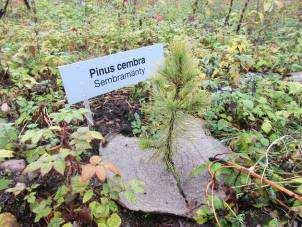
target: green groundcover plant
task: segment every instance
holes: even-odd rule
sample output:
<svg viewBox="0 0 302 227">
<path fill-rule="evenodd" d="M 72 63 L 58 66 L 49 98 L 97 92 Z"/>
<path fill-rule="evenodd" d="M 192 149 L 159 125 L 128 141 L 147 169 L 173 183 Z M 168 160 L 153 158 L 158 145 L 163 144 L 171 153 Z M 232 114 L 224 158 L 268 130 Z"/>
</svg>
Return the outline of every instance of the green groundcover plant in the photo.
<svg viewBox="0 0 302 227">
<path fill-rule="evenodd" d="M 101 134 L 86 127 L 85 110 L 67 105 L 58 66 L 86 59 L 161 42 L 169 44 L 177 37 L 188 37 L 186 45 L 179 39 L 167 46 L 169 51 L 166 66 L 155 80 L 130 88 L 130 100 L 146 109 L 135 114 L 131 124 L 134 135 L 147 137 L 147 145 L 156 146 L 169 165 L 173 151 L 170 142 L 175 133 L 174 126 L 187 113 L 197 116 L 203 116 L 212 135 L 221 140 L 233 151 L 228 160 L 213 159 L 210 163 L 202 164 L 193 172 L 197 175 L 207 167 L 213 176 L 209 186 L 207 207 L 197 211 L 196 220 L 199 224 L 208 222 L 226 226 L 237 226 L 250 224 L 250 220 L 260 220 L 259 216 L 265 214 L 263 222 L 267 226 L 291 225 L 294 220 L 301 220 L 301 201 L 284 189 L 288 190 L 296 195 L 301 195 L 301 84 L 284 80 L 288 73 L 302 71 L 301 1 L 265 0 L 254 1 L 184 0 L 101 1 L 97 0 L 75 1 L 58 1 L 36 0 L 31 2 L 30 10 L 20 1 L 10 1 L 5 14 L 0 20 L 0 162 L 11 159 L 25 159 L 27 174 L 34 180 L 17 179 L 15 174 L 0 172 L 0 208 L 6 218 L 13 216 L 3 212 L 12 212 L 19 222 L 30 224 L 37 222 L 42 225 L 57 226 L 71 226 L 72 221 L 103 226 L 119 226 L 121 222 L 116 201 L 120 193 L 135 203 L 135 192 L 142 192 L 142 182 L 123 182 L 119 176 L 104 180 L 104 173 L 110 171 L 119 172 L 105 164 L 106 160 L 91 163 L 90 157 L 99 155 L 96 146 L 105 139 Z M 210 193 L 223 178 L 228 199 L 217 198 Z M 87 182 L 80 181 L 83 167 L 91 171 Z M 205 98 L 210 95 L 212 99 L 210 104 Z M 6 1 L 2 1 L 0 5 L 2 10 Z M 170 163 L 170 170 L 177 172 Z"/>
</svg>

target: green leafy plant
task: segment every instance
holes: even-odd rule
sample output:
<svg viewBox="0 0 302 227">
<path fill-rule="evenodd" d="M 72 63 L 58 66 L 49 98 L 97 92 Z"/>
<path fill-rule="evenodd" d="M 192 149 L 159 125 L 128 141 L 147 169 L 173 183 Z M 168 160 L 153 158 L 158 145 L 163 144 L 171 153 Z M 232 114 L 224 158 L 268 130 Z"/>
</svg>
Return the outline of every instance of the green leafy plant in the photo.
<svg viewBox="0 0 302 227">
<path fill-rule="evenodd" d="M 268 77 L 266 78 L 258 78 L 249 83 L 242 84 L 237 91 L 220 93 L 215 96 L 211 107 L 205 115 L 208 126 L 211 130 L 212 134 L 225 141 L 235 152 L 229 157 L 227 162 L 221 161 L 214 159 L 209 166 L 214 165 L 211 169 L 213 180 L 219 181 L 223 180 L 235 194 L 236 201 L 254 201 L 252 204 L 255 209 L 265 207 L 271 210 L 276 204 L 286 204 L 294 208 L 299 200 L 299 195 L 292 191 L 296 187 L 290 178 L 299 179 L 299 175 L 300 167 L 291 164 L 298 161 L 296 157 L 301 141 L 302 118 L 301 111 L 301 93 L 297 93 L 301 88 L 300 84 L 281 80 L 277 77 Z M 230 216 L 220 217 L 217 208 L 212 206 L 210 202 L 209 207 L 212 207 L 213 218 L 222 225 L 229 223 L 235 223 L 240 224 L 244 222 L 244 213 L 237 214 L 234 204 L 224 204 L 224 210 L 227 210 Z M 286 199 L 281 196 L 283 192 L 287 192 L 293 197 L 290 199 Z M 268 185 L 261 187 L 263 180 Z M 204 220 L 202 218 L 203 211 L 201 211 L 200 220 Z M 218 164 L 220 168 L 213 168 Z M 295 215 L 300 215 L 299 211 Z M 282 214 L 280 218 L 282 221 Z"/>
<path fill-rule="evenodd" d="M 142 123 L 140 117 L 136 112 L 134 115 L 135 120 L 134 118 L 134 121 L 131 122 L 132 130 L 133 134 L 135 135 L 139 135 L 143 132 Z"/>
<path fill-rule="evenodd" d="M 15 145 L 16 140 L 17 142 L 18 135 L 18 131 L 11 125 L 13 124 L 3 123 L 0 122 L 0 149 L 12 149 Z"/>
<path fill-rule="evenodd" d="M 52 168 L 61 174 L 64 175 L 65 167 L 65 159 L 67 156 L 72 154 L 69 150 L 65 149 L 62 149 L 58 154 L 50 155 L 46 153 L 42 155 L 39 159 L 31 163 L 24 169 L 23 173 L 32 172 L 38 170 L 40 170 L 42 176 L 43 176 L 48 173 Z"/>
<path fill-rule="evenodd" d="M 77 120 L 81 122 L 82 120 L 83 122 L 84 115 L 86 112 L 86 110 L 82 108 L 78 109 L 73 109 L 66 107 L 64 108 L 59 110 L 59 112 L 55 112 L 50 114 L 49 116 L 52 120 L 53 122 L 58 124 L 59 123 L 65 121 L 66 123 L 70 123 Z"/>
</svg>

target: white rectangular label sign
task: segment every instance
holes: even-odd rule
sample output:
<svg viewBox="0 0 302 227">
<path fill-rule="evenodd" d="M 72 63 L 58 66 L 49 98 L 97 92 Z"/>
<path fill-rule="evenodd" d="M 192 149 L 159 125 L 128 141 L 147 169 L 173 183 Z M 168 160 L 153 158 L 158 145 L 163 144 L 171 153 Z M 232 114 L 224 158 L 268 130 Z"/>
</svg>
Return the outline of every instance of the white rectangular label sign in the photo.
<svg viewBox="0 0 302 227">
<path fill-rule="evenodd" d="M 154 74 L 155 74 L 158 68 L 163 62 L 164 58 L 163 49 L 163 44 L 157 44 L 128 51 L 126 51 L 106 56 L 78 62 L 72 64 L 61 66 L 59 68 L 63 83 L 67 96 L 68 102 L 72 104 L 118 89 L 127 86 L 132 85 L 145 80 Z"/>
</svg>

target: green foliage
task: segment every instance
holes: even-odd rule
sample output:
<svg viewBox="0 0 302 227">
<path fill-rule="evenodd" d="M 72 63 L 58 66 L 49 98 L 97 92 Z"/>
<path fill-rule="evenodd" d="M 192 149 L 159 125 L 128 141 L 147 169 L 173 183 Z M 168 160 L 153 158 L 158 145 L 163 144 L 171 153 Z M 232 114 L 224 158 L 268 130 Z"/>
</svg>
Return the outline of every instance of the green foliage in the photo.
<svg viewBox="0 0 302 227">
<path fill-rule="evenodd" d="M 97 222 L 98 226 L 111 227 L 117 227 L 121 225 L 121 220 L 117 213 L 116 213 L 118 209 L 116 204 L 110 200 L 102 199 L 101 202 L 94 201 L 89 204 L 89 207 L 93 216 L 96 220 L 96 224 Z"/>
<path fill-rule="evenodd" d="M 41 218 L 46 217 L 50 214 L 51 210 L 52 210 L 50 206 L 51 204 L 51 200 L 49 199 L 45 200 L 44 200 L 31 204 L 31 208 L 32 212 L 36 214 L 35 221 L 36 222 L 38 222 Z"/>
<path fill-rule="evenodd" d="M 213 219 L 213 213 L 207 208 L 201 208 L 196 211 L 195 221 L 199 224 L 204 224 L 209 221 Z"/>
<path fill-rule="evenodd" d="M 55 112 L 50 114 L 49 117 L 54 121 L 52 122 L 59 123 L 65 121 L 65 122 L 70 123 L 73 121 L 77 121 L 77 120 L 81 122 L 83 121 L 84 114 L 86 113 L 86 110 L 82 108 L 80 109 L 73 109 L 66 107 L 64 108 L 59 110 L 59 112 Z"/>
<path fill-rule="evenodd" d="M 136 112 L 134 115 L 135 120 L 134 118 L 134 121 L 131 122 L 132 130 L 133 134 L 137 136 L 138 135 L 139 135 L 143 132 L 143 128 L 142 123 L 140 117 Z"/>
<path fill-rule="evenodd" d="M 65 149 L 63 150 L 61 150 L 58 154 L 50 155 L 46 153 L 42 155 L 39 159 L 31 163 L 25 168 L 24 172 L 32 172 L 36 170 L 40 170 L 42 176 L 43 176 L 49 172 L 52 168 L 62 175 L 64 175 L 65 167 L 66 167 L 65 162 L 65 158 L 69 155 L 71 154 L 69 150 Z"/>
<path fill-rule="evenodd" d="M 246 83 L 240 85 L 238 89 L 234 92 L 226 92 L 220 93 L 215 96 L 211 107 L 205 115 L 208 125 L 213 135 L 224 140 L 236 153 L 230 155 L 229 160 L 257 172 L 264 177 L 274 182 L 279 182 L 284 186 L 292 189 L 301 184 L 294 182 L 291 178 L 299 180 L 299 171 L 301 171 L 301 166 L 293 164 L 299 162 L 296 155 L 301 145 L 302 120 L 301 109 L 302 111 L 301 92 L 301 84 L 292 82 L 283 81 L 276 77 L 268 76 L 265 78 L 254 78 Z M 222 180 L 232 188 L 238 200 L 251 201 L 251 205 L 256 208 L 273 207 L 276 202 L 280 197 L 280 192 L 274 188 L 268 187 L 262 188 L 257 186 L 259 182 L 251 178 L 248 174 L 240 173 L 228 168 L 221 168 L 216 175 L 217 179 Z M 223 220 L 229 222 L 242 223 L 244 218 L 242 214 L 234 216 L 235 211 L 229 210 L 232 215 L 232 219 L 228 218 Z M 294 206 L 293 200 L 284 200 L 290 206 Z M 283 219 L 281 215 L 279 219 Z"/>
<path fill-rule="evenodd" d="M 52 132 L 60 130 L 60 127 L 56 126 L 52 126 L 47 128 L 42 129 L 34 128 L 36 129 L 27 130 L 24 135 L 22 135 L 20 142 L 23 143 L 29 142 L 33 145 L 36 146 L 40 140 L 50 140 L 55 138 L 55 134 Z"/>
<path fill-rule="evenodd" d="M 205 117 L 208 127 L 214 136 L 225 141 L 234 152 L 229 160 L 248 167 L 254 167 L 257 173 L 296 192 L 301 194 L 301 183 L 297 177 L 301 170 L 301 100 L 302 88 L 300 84 L 280 80 L 289 72 L 302 70 L 302 36 L 299 18 L 300 1 L 296 0 L 286 2 L 271 0 L 249 2 L 239 33 L 235 34 L 244 1 L 234 1 L 228 24 L 224 24 L 229 6 L 218 1 L 124 1 L 107 1 L 102 4 L 95 0 L 85 1 L 85 7 L 80 7 L 73 1 L 54 1 L 40 0 L 35 2 L 36 13 L 30 13 L 15 3 L 0 21 L 0 104 L 7 103 L 11 110 L 0 110 L 0 118 L 11 123 L 0 123 L 0 159 L 16 158 L 26 158 L 30 171 L 41 170 L 47 177 L 39 177 L 40 187 L 13 187 L 10 191 L 18 194 L 18 200 L 26 200 L 40 225 L 46 225 L 45 218 L 50 226 L 72 226 L 71 221 L 77 220 L 79 210 L 85 211 L 93 201 L 111 212 L 106 213 L 106 218 L 93 218 L 99 226 L 119 226 L 121 221 L 114 206 L 108 207 L 122 192 L 131 201 L 135 201 L 135 192 L 142 193 L 142 185 L 135 182 L 132 186 L 117 179 L 105 182 L 97 186 L 89 182 L 85 183 L 79 181 L 79 166 L 87 161 L 83 157 L 93 153 L 91 141 L 104 139 L 101 135 L 83 126 L 85 110 L 65 106 L 64 92 L 58 70 L 59 65 L 147 45 L 158 42 L 169 43 L 177 36 L 190 36 L 188 42 L 198 62 L 192 61 L 190 54 L 184 53 L 181 40 L 173 44 L 165 66 L 158 77 L 153 80 L 151 89 L 148 84 L 133 89 L 130 96 L 141 104 L 150 101 L 145 107 L 144 115 L 135 115 L 132 125 L 133 133 L 147 138 L 143 144 L 160 149 L 169 161 L 172 154 L 166 142 L 173 140 L 181 130 L 169 130 L 170 126 L 179 126 L 186 113 Z M 217 180 L 224 179 L 227 188 L 235 195 L 231 203 L 216 207 L 222 226 L 240 226 L 245 219 L 244 214 L 253 209 L 260 211 L 264 209 L 279 216 L 266 224 L 273 226 L 281 223 L 285 216 L 276 209 L 276 199 L 282 200 L 292 210 L 286 214 L 301 215 L 301 204 L 296 200 L 285 198 L 282 194 L 270 187 L 258 188 L 258 183 L 245 174 L 240 174 L 230 169 L 221 168 L 221 164 L 213 164 L 211 170 L 217 173 Z M 202 223 L 213 220 L 213 209 L 197 211 L 197 222 Z M 264 78 L 242 80 L 244 74 L 250 71 L 265 74 Z M 11 186 L 12 181 L 6 176 L 0 179 L 0 190 Z M 196 177 L 204 171 L 205 164 L 196 167 L 191 175 Z M 210 110 L 205 109 L 210 92 L 215 92 Z M 281 78 L 273 79 L 268 76 L 271 72 L 278 73 Z M 248 203 L 248 210 L 242 210 L 241 202 Z M 70 155 L 64 156 L 65 149 L 69 149 Z M 64 205 L 67 200 L 71 212 Z M 145 119 L 149 121 L 149 126 L 144 126 Z M 46 178 L 53 183 L 50 188 Z M 72 213 L 75 217 L 65 216 Z"/>
<path fill-rule="evenodd" d="M 251 146 L 260 146 L 264 147 L 268 145 L 268 141 L 272 142 L 283 135 L 301 131 L 301 120 L 302 116 L 301 107 L 301 93 L 290 92 L 292 85 L 298 86 L 294 89 L 298 91 L 302 87 L 299 83 L 285 82 L 275 78 L 270 78 L 253 80 L 253 84 L 242 85 L 239 90 L 231 93 L 227 92 L 216 95 L 211 110 L 205 114 L 209 126 L 215 135 L 225 137 L 231 133 L 237 133 L 238 137 L 234 141 L 234 145 L 241 146 L 237 148 L 243 150 Z M 255 92 L 248 93 L 252 88 Z M 250 140 L 252 134 L 255 140 Z M 242 130 L 238 134 L 238 128 Z M 263 130 L 263 134 L 259 133 Z M 221 134 L 221 131 L 226 132 Z"/>
<path fill-rule="evenodd" d="M 246 72 L 251 69 L 254 63 L 254 60 L 252 55 L 251 44 L 246 36 L 240 35 L 230 35 L 226 37 L 223 33 L 218 35 L 211 35 L 201 38 L 199 46 L 200 46 L 196 51 L 196 56 L 200 59 L 200 63 L 202 71 L 207 77 L 213 80 L 218 80 L 229 81 L 232 85 L 236 85 L 239 81 L 240 73 Z"/>
<path fill-rule="evenodd" d="M 70 144 L 75 146 L 75 149 L 78 151 L 83 151 L 91 148 L 90 142 L 94 139 L 102 140 L 104 139 L 102 135 L 99 132 L 95 131 L 90 131 L 88 127 L 79 127 L 71 136 L 72 140 L 71 140 Z"/>
<path fill-rule="evenodd" d="M 145 192 L 144 191 L 144 183 L 141 181 L 134 179 L 130 181 L 125 185 L 125 190 L 123 194 L 128 201 L 132 203 L 136 203 L 137 200 L 136 195 L 136 194 Z"/>
<path fill-rule="evenodd" d="M 0 178 L 0 191 L 8 188 L 9 186 L 12 182 L 12 180 L 4 178 Z"/>
<path fill-rule="evenodd" d="M 11 149 L 14 147 L 14 143 L 16 142 L 18 135 L 18 131 L 11 125 L 13 124 L 3 123 L 0 122 L 0 149 Z"/>
<path fill-rule="evenodd" d="M 191 171 L 190 176 L 195 177 L 199 175 L 206 170 L 207 167 L 209 163 L 207 162 L 204 163 L 199 165 L 198 165 Z"/>
</svg>

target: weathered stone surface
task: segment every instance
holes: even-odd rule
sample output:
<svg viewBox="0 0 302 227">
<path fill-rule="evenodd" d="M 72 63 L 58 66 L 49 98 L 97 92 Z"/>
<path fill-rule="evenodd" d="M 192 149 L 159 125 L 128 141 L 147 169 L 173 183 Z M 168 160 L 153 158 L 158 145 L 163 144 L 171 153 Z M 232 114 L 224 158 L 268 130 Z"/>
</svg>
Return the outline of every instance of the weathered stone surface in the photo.
<svg viewBox="0 0 302 227">
<path fill-rule="evenodd" d="M 301 83 L 302 83 L 302 72 L 294 72 L 289 74 L 291 79 L 294 81 Z"/>
<path fill-rule="evenodd" d="M 204 122 L 198 119 L 189 116 L 186 120 L 181 123 L 181 132 L 182 136 L 178 137 L 177 141 L 173 145 L 176 151 L 174 155 L 173 160 L 181 177 L 181 186 L 186 198 L 191 206 L 195 204 L 197 206 L 205 204 L 205 189 L 210 179 L 210 177 L 207 171 L 205 171 L 200 175 L 193 178 L 191 174 L 193 169 L 197 166 L 208 161 L 210 157 L 213 157 L 218 154 L 225 154 L 218 157 L 222 158 L 224 155 L 230 151 L 223 145 L 219 141 L 212 137 L 207 135 L 205 131 Z"/>
<path fill-rule="evenodd" d="M 154 153 L 149 151 L 141 150 L 138 145 L 138 138 L 133 138 L 125 137 L 121 135 L 117 135 L 109 143 L 106 148 L 100 150 L 103 160 L 112 162 L 121 170 L 123 179 L 126 181 L 133 179 L 137 179 L 142 180 L 145 184 L 145 193 L 137 196 L 138 201 L 134 205 L 123 198 L 120 201 L 124 206 L 132 210 L 137 211 L 167 213 L 171 213 L 182 216 L 185 216 L 186 208 L 186 204 L 184 198 L 179 193 L 174 179 L 172 175 L 168 173 L 164 164 L 161 160 L 152 157 Z"/>
<path fill-rule="evenodd" d="M 5 170 L 6 171 L 15 172 L 19 172 L 23 171 L 26 165 L 25 161 L 22 159 L 18 160 L 16 159 L 13 159 L 6 161 L 0 164 L 0 168 Z"/>
<path fill-rule="evenodd" d="M 185 199 L 181 194 L 177 186 L 175 178 L 166 169 L 165 163 L 158 157 L 156 157 L 155 152 L 151 150 L 143 150 L 139 148 L 138 139 L 134 138 L 125 137 L 121 135 L 117 135 L 110 141 L 106 147 L 100 149 L 100 153 L 105 161 L 111 161 L 121 170 L 125 181 L 136 179 L 142 180 L 145 184 L 145 193 L 137 196 L 139 201 L 134 204 L 129 203 L 123 198 L 120 199 L 120 203 L 129 209 L 136 211 L 163 213 L 168 213 L 192 218 L 194 209 L 205 203 L 204 195 L 204 191 L 209 179 L 209 175 L 206 170 L 201 176 L 195 177 L 191 177 L 192 170 L 198 165 L 208 161 L 208 157 L 212 157 L 217 154 L 229 152 L 227 148 L 223 146 L 220 142 L 211 137 L 206 135 L 203 122 L 193 117 L 189 117 L 179 125 L 177 130 L 181 137 L 173 145 L 177 151 L 174 155 L 173 160 L 179 172 L 181 180 L 181 187 L 185 195 Z"/>
</svg>

